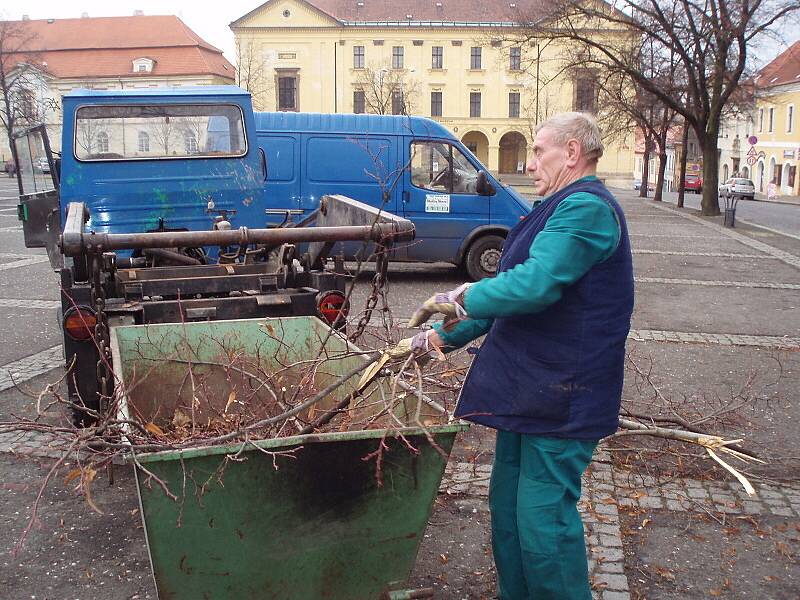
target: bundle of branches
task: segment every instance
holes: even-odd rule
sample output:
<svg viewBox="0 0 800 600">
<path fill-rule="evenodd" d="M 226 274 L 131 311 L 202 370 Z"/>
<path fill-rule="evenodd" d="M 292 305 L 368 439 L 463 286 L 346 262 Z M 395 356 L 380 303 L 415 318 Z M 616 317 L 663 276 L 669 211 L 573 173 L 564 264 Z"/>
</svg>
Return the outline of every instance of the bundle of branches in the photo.
<svg viewBox="0 0 800 600">
<path fill-rule="evenodd" d="M 629 392 L 623 400 L 619 430 L 608 441 L 617 463 L 631 468 L 636 475 L 647 474 L 656 478 L 696 476 L 702 478 L 710 476 L 709 460 L 737 479 L 750 496 L 756 493 L 749 480 L 758 475 L 749 471 L 749 466 L 767 464 L 755 452 L 742 446 L 744 439 L 729 432 L 746 430 L 751 424 L 744 417 L 747 411 L 752 411 L 762 403 L 768 403 L 771 397 L 770 389 L 776 382 L 767 382 L 757 389 L 758 373 L 750 372 L 741 386 L 730 391 L 728 397 L 707 393 L 698 393 L 691 396 L 669 394 L 655 375 L 653 357 L 643 357 L 630 352 L 625 360 Z"/>
</svg>

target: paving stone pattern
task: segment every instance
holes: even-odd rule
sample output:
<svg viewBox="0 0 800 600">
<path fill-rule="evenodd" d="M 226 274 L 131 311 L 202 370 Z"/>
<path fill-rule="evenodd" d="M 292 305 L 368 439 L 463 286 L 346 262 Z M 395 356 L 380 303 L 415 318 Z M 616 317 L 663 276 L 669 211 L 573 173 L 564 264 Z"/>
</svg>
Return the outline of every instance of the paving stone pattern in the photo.
<svg viewBox="0 0 800 600">
<path fill-rule="evenodd" d="M 676 256 L 699 257 L 731 258 L 742 259 L 777 259 L 773 256 L 760 254 L 743 254 L 733 253 L 711 252 L 696 252 L 674 251 L 667 251 L 643 249 L 633 249 L 631 254 L 638 255 L 653 255 Z"/>
<path fill-rule="evenodd" d="M 17 299 L 8 299 L 0 298 L 0 307 L 20 308 L 39 309 L 58 309 L 61 305 L 60 301 L 41 300 Z"/>
<path fill-rule="evenodd" d="M 29 256 L 29 257 L 1 265 L 0 266 L 0 271 L 3 271 L 26 266 L 48 262 L 49 260 L 47 256 Z"/>
<path fill-rule="evenodd" d="M 638 341 L 715 344 L 730 346 L 744 346 L 759 347 L 767 349 L 794 350 L 800 349 L 800 337 L 727 334 L 692 332 L 683 332 L 656 330 L 632 329 L 629 333 L 628 338 Z"/>
<path fill-rule="evenodd" d="M 0 392 L 24 382 L 64 365 L 64 360 L 62 346 L 58 345 L 16 361 L 7 364 L 0 367 Z"/>
<path fill-rule="evenodd" d="M 675 278 L 635 277 L 635 282 L 642 283 L 652 283 L 676 285 L 688 285 L 699 286 L 752 288 L 775 289 L 800 290 L 800 284 L 786 283 L 752 282 L 728 281 L 702 280 L 681 279 Z"/>
</svg>

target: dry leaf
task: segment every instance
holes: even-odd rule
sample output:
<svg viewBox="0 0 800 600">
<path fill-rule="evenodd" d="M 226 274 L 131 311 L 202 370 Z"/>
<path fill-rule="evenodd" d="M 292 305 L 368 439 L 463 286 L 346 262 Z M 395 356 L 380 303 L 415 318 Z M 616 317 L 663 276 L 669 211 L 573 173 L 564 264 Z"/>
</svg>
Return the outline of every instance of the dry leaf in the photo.
<svg viewBox="0 0 800 600">
<path fill-rule="evenodd" d="M 191 418 L 187 415 L 179 408 L 175 410 L 173 417 L 172 422 L 175 427 L 180 428 L 187 426 L 191 423 Z"/>
<path fill-rule="evenodd" d="M 226 414 L 231 405 L 236 401 L 236 392 L 232 390 L 230 393 L 225 407 L 223 413 Z"/>
<path fill-rule="evenodd" d="M 662 567 L 656 567 L 655 569 L 657 574 L 661 577 L 670 581 L 675 581 L 676 578 L 674 573 L 670 569 Z"/>
<path fill-rule="evenodd" d="M 96 471 L 90 468 L 87 468 L 84 473 L 83 481 L 83 488 L 86 499 L 87 502 L 92 509 L 99 514 L 104 514 L 96 505 L 91 497 L 90 488 L 91 483 L 96 475 Z"/>
<path fill-rule="evenodd" d="M 440 553 L 439 558 L 442 563 L 442 564 L 446 564 L 450 561 L 449 560 L 446 554 L 441 554 Z"/>
<path fill-rule="evenodd" d="M 641 526 L 643 528 L 647 526 L 648 524 L 652 522 L 651 519 L 647 518 L 646 518 L 644 519 L 643 520 Z"/>
<path fill-rule="evenodd" d="M 146 431 L 157 436 L 164 436 L 165 434 L 163 430 L 159 426 L 152 422 L 148 422 L 144 427 Z"/>
<path fill-rule="evenodd" d="M 717 589 L 713 589 L 708 593 L 712 596 L 717 597 L 722 595 L 722 591 Z"/>
<path fill-rule="evenodd" d="M 74 469 L 70 471 L 69 471 L 65 477 L 64 480 L 64 484 L 66 485 L 81 475 L 81 469 Z"/>
</svg>

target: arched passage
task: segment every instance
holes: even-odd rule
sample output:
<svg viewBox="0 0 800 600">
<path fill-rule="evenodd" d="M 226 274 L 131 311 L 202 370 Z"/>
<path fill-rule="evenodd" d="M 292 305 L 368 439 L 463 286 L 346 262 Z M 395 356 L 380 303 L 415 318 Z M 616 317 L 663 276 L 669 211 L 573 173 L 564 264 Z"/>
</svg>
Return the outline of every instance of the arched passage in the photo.
<svg viewBox="0 0 800 600">
<path fill-rule="evenodd" d="M 758 162 L 758 176 L 757 181 L 758 191 L 762 193 L 765 191 L 765 164 L 763 160 Z"/>
<path fill-rule="evenodd" d="M 781 193 L 786 195 L 793 193 L 789 185 L 789 178 L 791 166 L 788 162 L 782 165 L 780 187 L 781 185 Z"/>
<path fill-rule="evenodd" d="M 462 136 L 462 141 L 467 148 L 477 157 L 479 161 L 485 165 L 488 165 L 488 149 L 489 145 L 488 138 L 481 131 L 471 131 Z"/>
<path fill-rule="evenodd" d="M 728 180 L 729 176 L 729 168 L 727 164 L 723 164 L 723 173 L 722 182 L 724 182 Z"/>
<path fill-rule="evenodd" d="M 524 172 L 527 152 L 527 140 L 521 133 L 514 131 L 510 131 L 502 136 L 499 143 L 499 173 L 513 173 Z"/>
<path fill-rule="evenodd" d="M 749 168 L 748 166 L 744 166 L 742 169 L 741 173 L 743 178 L 749 178 L 750 176 Z"/>
</svg>

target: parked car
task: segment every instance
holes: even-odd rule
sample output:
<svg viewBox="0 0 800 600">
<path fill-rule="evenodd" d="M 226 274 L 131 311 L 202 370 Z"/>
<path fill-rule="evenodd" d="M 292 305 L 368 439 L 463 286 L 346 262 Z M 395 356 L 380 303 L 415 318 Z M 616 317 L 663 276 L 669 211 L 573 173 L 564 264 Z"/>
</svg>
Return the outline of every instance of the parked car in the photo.
<svg viewBox="0 0 800 600">
<path fill-rule="evenodd" d="M 695 174 L 686 174 L 684 182 L 684 189 L 687 191 L 693 191 L 698 194 L 702 193 L 703 185 L 703 180 L 701 175 Z"/>
<path fill-rule="evenodd" d="M 743 178 L 731 178 L 719 186 L 719 196 L 723 198 L 746 198 L 752 200 L 754 199 L 755 192 L 755 188 L 754 184 L 751 180 Z"/>
<path fill-rule="evenodd" d="M 636 190 L 640 190 L 641 186 L 641 179 L 634 179 L 633 185 L 633 189 Z M 648 188 L 649 191 L 653 191 L 655 190 L 655 186 L 653 183 L 649 183 Z"/>
<path fill-rule="evenodd" d="M 34 168 L 38 171 L 45 173 L 50 173 L 50 165 L 47 157 L 40 157 L 34 161 Z"/>
</svg>

